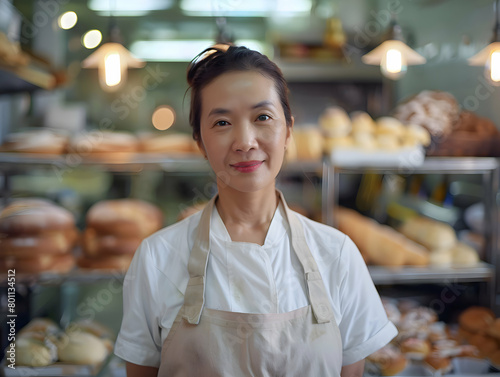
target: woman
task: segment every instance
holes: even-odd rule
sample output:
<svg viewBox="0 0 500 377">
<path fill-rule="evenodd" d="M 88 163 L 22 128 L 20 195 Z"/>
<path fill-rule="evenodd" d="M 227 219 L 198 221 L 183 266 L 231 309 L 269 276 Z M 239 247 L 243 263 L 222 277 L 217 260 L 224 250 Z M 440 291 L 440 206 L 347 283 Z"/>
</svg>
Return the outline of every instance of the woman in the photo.
<svg viewBox="0 0 500 377">
<path fill-rule="evenodd" d="M 217 176 L 218 193 L 203 210 L 147 238 L 136 253 L 124 281 L 124 316 L 114 353 L 126 360 L 128 376 L 322 376 L 362 376 L 365 357 L 389 342 L 397 333 L 393 324 L 389 322 L 360 254 L 350 239 L 335 229 L 308 219 L 290 210 L 280 192 L 276 191 L 275 179 L 282 165 L 293 122 L 287 96 L 287 86 L 279 68 L 265 56 L 242 47 L 205 49 L 191 64 L 188 70 L 188 81 L 192 90 L 190 120 L 195 140 Z"/>
</svg>

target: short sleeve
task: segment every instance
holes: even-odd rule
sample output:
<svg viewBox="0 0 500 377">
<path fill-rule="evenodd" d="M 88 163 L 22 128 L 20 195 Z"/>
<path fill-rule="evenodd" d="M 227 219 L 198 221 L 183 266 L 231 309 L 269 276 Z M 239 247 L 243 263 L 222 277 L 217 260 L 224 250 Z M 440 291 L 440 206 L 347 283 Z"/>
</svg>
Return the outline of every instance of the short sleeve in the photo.
<svg viewBox="0 0 500 377">
<path fill-rule="evenodd" d="M 154 264 L 147 242 L 143 241 L 134 256 L 130 266 L 125 276 L 123 286 L 123 317 L 120 330 L 115 345 L 114 352 L 118 357 L 135 364 L 146 366 L 159 367 L 161 359 L 161 336 L 159 310 L 158 303 L 155 298 L 158 294 L 157 289 L 160 273 Z"/>
<path fill-rule="evenodd" d="M 340 291 L 340 308 L 342 316 L 339 326 L 343 342 L 343 365 L 349 365 L 365 358 L 391 341 L 397 334 L 397 329 L 388 319 L 379 295 L 374 285 L 365 263 L 359 251 L 350 238 L 346 236 L 340 258 L 342 277 Z"/>
</svg>

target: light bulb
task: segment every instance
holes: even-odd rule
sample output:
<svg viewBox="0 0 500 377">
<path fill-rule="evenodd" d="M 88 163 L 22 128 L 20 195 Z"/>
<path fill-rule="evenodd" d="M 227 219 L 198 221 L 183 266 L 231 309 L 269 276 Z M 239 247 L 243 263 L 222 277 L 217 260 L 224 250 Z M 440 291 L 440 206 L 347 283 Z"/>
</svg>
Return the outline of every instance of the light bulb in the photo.
<svg viewBox="0 0 500 377">
<path fill-rule="evenodd" d="M 105 81 L 107 86 L 115 86 L 119 84 L 121 80 L 120 57 L 118 53 L 111 53 L 106 56 L 104 61 L 105 73 Z"/>
<path fill-rule="evenodd" d="M 382 74 L 390 79 L 396 80 L 399 79 L 405 75 L 407 70 L 407 65 L 406 60 L 400 50 L 393 48 L 387 50 L 382 59 L 380 64 L 381 68 Z"/>
<path fill-rule="evenodd" d="M 486 62 L 485 67 L 485 75 L 487 79 L 492 85 L 496 86 L 500 86 L 500 49 L 496 49 L 491 51 L 489 57 Z"/>
</svg>

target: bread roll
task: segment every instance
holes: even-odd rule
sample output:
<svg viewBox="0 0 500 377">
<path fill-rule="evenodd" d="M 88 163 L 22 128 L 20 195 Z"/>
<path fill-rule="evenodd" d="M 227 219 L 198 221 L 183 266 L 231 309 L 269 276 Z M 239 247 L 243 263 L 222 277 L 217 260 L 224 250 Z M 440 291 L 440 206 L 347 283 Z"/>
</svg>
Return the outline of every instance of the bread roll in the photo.
<svg viewBox="0 0 500 377">
<path fill-rule="evenodd" d="M 467 331 L 474 333 L 485 334 L 494 322 L 495 316 L 491 309 L 485 307 L 473 306 L 467 309 L 460 314 L 458 321 L 460 326 Z"/>
<path fill-rule="evenodd" d="M 83 249 L 86 255 L 90 257 L 94 257 L 100 255 L 110 255 L 133 254 L 139 246 L 142 240 L 140 237 L 123 237 L 112 235 L 100 235 L 92 228 L 87 228 L 83 234 Z"/>
<path fill-rule="evenodd" d="M 340 107 L 336 106 L 332 106 L 327 108 L 322 114 L 319 119 L 319 124 L 323 132 L 326 137 L 345 137 L 350 133 L 351 129 L 351 121 L 345 110 Z"/>
<path fill-rule="evenodd" d="M 351 114 L 352 129 L 352 133 L 366 133 L 373 134 L 376 130 L 376 125 L 374 121 L 371 116 L 367 113 L 363 111 L 356 111 Z"/>
<path fill-rule="evenodd" d="M 457 242 L 452 249 L 452 259 L 454 264 L 466 266 L 473 266 L 479 262 L 479 257 L 477 251 L 468 245 L 462 242 Z"/>
<path fill-rule="evenodd" d="M 43 154 L 61 154 L 65 152 L 68 143 L 68 139 L 66 136 L 58 134 L 48 130 L 42 130 L 38 131 L 20 132 L 7 135 L 5 143 L 1 146 L 1 150 L 7 152 L 17 152 Z"/>
<path fill-rule="evenodd" d="M 55 348 L 52 348 L 48 341 L 41 341 L 32 337 L 26 336 L 20 336 L 16 339 L 15 346 L 16 352 L 15 357 L 16 361 L 16 365 L 21 366 L 40 367 L 47 366 L 53 363 L 57 360 L 57 352 Z"/>
<path fill-rule="evenodd" d="M 403 136 L 405 132 L 405 128 L 401 122 L 395 118 L 391 117 L 382 117 L 378 118 L 376 122 L 377 126 L 376 130 L 378 135 L 391 135 L 397 138 L 399 138 Z"/>
<path fill-rule="evenodd" d="M 392 345 L 387 345 L 382 348 L 367 357 L 368 360 L 374 363 L 379 367 L 381 375 L 386 376 L 392 376 L 398 374 L 406 368 L 407 364 L 407 360 L 404 356 L 399 349 Z"/>
<path fill-rule="evenodd" d="M 92 228 L 100 235 L 113 235 L 123 237 L 135 237 L 143 239 L 158 230 L 162 227 L 162 213 L 157 207 L 147 202 L 136 199 L 117 199 L 100 201 L 92 206 L 87 213 L 86 219 L 87 227 Z"/>
<path fill-rule="evenodd" d="M 50 231 L 69 231 L 74 230 L 75 226 L 74 216 L 67 210 L 47 200 L 30 198 L 16 200 L 4 208 L 0 213 L 0 233 L 10 236 L 13 235 L 32 235 Z"/>
<path fill-rule="evenodd" d="M 96 336 L 86 332 L 75 331 L 73 332 L 67 332 L 65 337 L 57 344 L 60 361 L 75 364 L 89 364 L 94 365 L 102 362 L 107 356 L 108 352 L 103 342 L 98 338 Z"/>
<path fill-rule="evenodd" d="M 347 136 L 345 137 L 326 137 L 324 140 L 323 149 L 324 147 L 324 152 L 328 154 L 333 150 L 340 148 L 349 148 L 354 146 L 354 142 L 353 138 Z"/>
<path fill-rule="evenodd" d="M 26 258 L 20 258 L 13 256 L 7 256 L 0 259 L 0 269 L 4 271 L 8 269 L 14 269 L 20 273 L 29 273 L 52 272 L 65 273 L 70 271 L 75 266 L 75 258 L 70 252 L 65 254 L 40 254 Z"/>
<path fill-rule="evenodd" d="M 323 148 L 323 138 L 320 131 L 315 127 L 307 127 L 300 129 L 294 129 L 293 136 L 297 152 L 297 158 L 300 160 L 319 160 L 322 158 Z"/>
<path fill-rule="evenodd" d="M 173 133 L 167 134 L 154 134 L 140 137 L 140 151 L 146 153 L 185 154 L 198 153 L 199 151 L 195 141 L 194 141 L 192 136 L 187 134 Z"/>
<path fill-rule="evenodd" d="M 133 254 L 125 254 L 121 255 L 104 255 L 97 257 L 93 258 L 87 257 L 82 257 L 76 260 L 79 267 L 86 269 L 93 270 L 105 270 L 125 272 L 127 271 L 133 258 Z"/>
<path fill-rule="evenodd" d="M 68 233 L 57 231 L 47 232 L 36 235 L 13 236 L 9 237 L 0 235 L 0 257 L 13 256 L 27 258 L 41 253 L 48 254 L 63 254 L 69 252 L 74 245 L 74 232 L 69 231 Z"/>
<path fill-rule="evenodd" d="M 429 250 L 440 249 L 448 249 L 453 247 L 457 240 L 455 232 L 453 228 L 447 224 L 427 218 L 417 216 L 411 218 L 404 223 L 400 229 L 400 232 L 409 238 L 428 248 Z"/>
<path fill-rule="evenodd" d="M 451 249 L 441 249 L 439 250 L 432 250 L 429 254 L 429 264 L 432 266 L 441 266 L 439 267 L 450 266 L 453 262 L 453 253 Z"/>
</svg>

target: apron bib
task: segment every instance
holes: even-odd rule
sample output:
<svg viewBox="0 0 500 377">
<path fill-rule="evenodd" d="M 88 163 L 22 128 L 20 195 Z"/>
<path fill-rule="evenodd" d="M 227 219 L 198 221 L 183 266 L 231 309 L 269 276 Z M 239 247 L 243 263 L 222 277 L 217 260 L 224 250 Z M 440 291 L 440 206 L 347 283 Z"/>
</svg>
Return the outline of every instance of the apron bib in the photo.
<svg viewBox="0 0 500 377">
<path fill-rule="evenodd" d="M 161 360 L 158 377 L 241 377 L 246 376 L 265 377 L 292 376 L 303 377 L 308 376 L 339 377 L 342 365 L 342 343 L 339 329 L 336 323 L 327 293 L 316 263 L 306 243 L 304 231 L 299 219 L 288 207 L 281 193 L 279 192 L 291 230 L 292 247 L 303 267 L 310 305 L 287 313 L 259 314 L 231 312 L 204 308 L 204 297 L 206 278 L 206 270 L 210 249 L 210 220 L 216 196 L 208 203 L 202 213 L 197 232 L 197 237 L 190 256 L 188 267 L 190 278 L 185 294 L 183 304 L 162 347 Z"/>
</svg>

